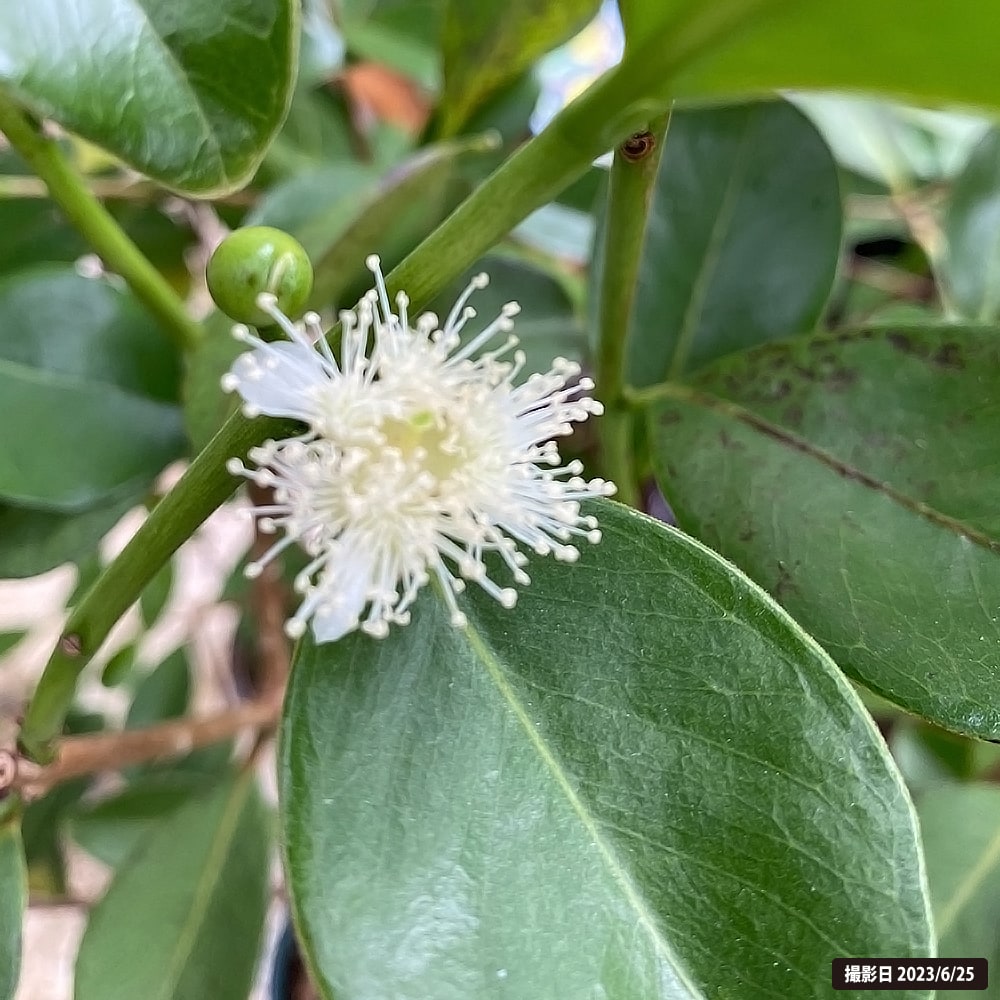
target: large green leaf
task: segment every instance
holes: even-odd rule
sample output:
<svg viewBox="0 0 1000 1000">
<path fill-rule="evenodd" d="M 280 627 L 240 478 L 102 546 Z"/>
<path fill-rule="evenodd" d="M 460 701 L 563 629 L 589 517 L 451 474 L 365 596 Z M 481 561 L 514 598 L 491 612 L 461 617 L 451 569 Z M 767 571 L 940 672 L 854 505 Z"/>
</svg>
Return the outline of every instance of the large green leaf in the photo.
<svg viewBox="0 0 1000 1000">
<path fill-rule="evenodd" d="M 929 792 L 917 802 L 925 848 L 928 879 L 941 957 L 986 957 L 995 970 L 1000 958 L 1000 789 L 987 786 L 940 788 Z M 976 995 L 992 1000 L 1000 997 L 1000 984 L 993 974 L 988 992 Z M 938 1000 L 960 1000 L 970 995 L 966 992 L 938 990 Z"/>
<path fill-rule="evenodd" d="M 0 822 L 0 1000 L 12 1000 L 17 986 L 21 961 L 21 930 L 27 898 L 26 874 L 18 820 L 14 816 Z"/>
<path fill-rule="evenodd" d="M 826 997 L 833 954 L 924 954 L 930 946 L 919 849 L 909 799 L 869 717 L 830 660 L 751 581 L 693 540 L 616 504 L 594 504 L 606 537 L 573 567 L 536 558 L 530 567 L 533 582 L 514 611 L 504 610 L 474 587 L 464 604 L 470 625 L 457 631 L 432 591 L 417 601 L 413 622 L 381 642 L 356 634 L 330 645 L 301 644 L 287 697 L 279 755 L 279 781 L 288 881 L 301 940 L 324 996 L 345 1000 L 391 996 L 403 1000 L 514 996 L 543 1000 L 601 996 L 611 1000 L 732 996 Z"/>
<path fill-rule="evenodd" d="M 18 505 L 67 512 L 79 511 L 141 492 L 184 447 L 180 409 L 174 405 L 179 378 L 179 363 L 171 346 L 153 326 L 131 296 L 102 281 L 89 280 L 63 269 L 37 269 L 15 275 L 0 284 L 0 485 L 0 496 Z"/>
<path fill-rule="evenodd" d="M 194 799 L 157 824 L 119 869 L 106 895 L 92 912 L 79 952 L 76 970 L 76 1000 L 135 1000 L 136 996 L 160 1000 L 246 1000 L 257 960 L 267 898 L 268 821 L 251 776 L 245 775 L 234 781 L 226 781 L 207 797 Z"/>
<path fill-rule="evenodd" d="M 835 657 L 840 666 L 889 699 L 948 728 L 988 738 L 1000 737 L 1000 517 L 1000 455 L 996 448 L 1000 397 L 1000 337 L 995 329 L 946 327 L 876 329 L 813 337 L 765 347 L 719 362 L 686 386 L 666 386 L 650 413 L 649 426 L 660 483 L 682 526 L 736 562 L 779 600 Z"/>
<path fill-rule="evenodd" d="M 670 378 L 738 349 L 801 332 L 814 326 L 829 295 L 839 258 L 842 215 L 836 164 L 812 123 L 788 103 L 774 101 L 711 109 L 675 111 L 671 119 L 652 200 L 628 337 L 627 373 L 632 384 L 642 386 Z"/>
<path fill-rule="evenodd" d="M 295 74 L 298 4 L 292 0 L 45 0 L 0 4 L 0 80 L 26 107 L 107 149 L 133 167 L 176 189 L 204 194 L 236 189 L 250 177 L 284 116 Z"/>
<path fill-rule="evenodd" d="M 15 273 L 0 283 L 0 359 L 83 381 L 109 385 L 162 402 L 174 402 L 178 398 L 181 365 L 175 349 L 133 297 L 104 280 L 85 279 L 69 267 L 41 266 Z"/>
<path fill-rule="evenodd" d="M 487 99 L 530 67 L 539 57 L 577 32 L 597 13 L 601 0 L 564 0 L 557 4 L 541 4 L 534 0 L 488 0 L 484 3 L 470 4 L 461 0 L 448 0 L 444 9 L 443 46 L 444 89 L 439 110 L 442 134 L 455 134 L 475 110 Z"/>
<path fill-rule="evenodd" d="M 995 63 L 991 41 L 1000 31 L 1000 9 L 976 0 L 958 0 L 945 6 L 925 0 L 884 0 L 876 5 L 863 0 L 842 0 L 834 5 L 823 0 L 734 0 L 724 5 L 685 0 L 656 3 L 645 0 L 622 0 L 628 50 L 668 67 L 675 58 L 682 64 L 678 75 L 662 83 L 676 97 L 762 92 L 778 88 L 801 88 L 881 91 L 914 99 L 960 102 L 998 106 L 1000 97 L 994 78 Z"/>
<path fill-rule="evenodd" d="M 197 776 L 181 770 L 171 770 L 154 776 L 147 775 L 112 797 L 96 802 L 87 802 L 72 811 L 68 819 L 68 831 L 73 840 L 94 856 L 112 867 L 121 865 L 155 828 L 204 789 L 204 782 Z"/>
<path fill-rule="evenodd" d="M 0 496 L 15 503 L 66 511 L 81 510 L 123 494 L 128 495 L 155 477 L 184 447 L 178 409 L 96 383 L 87 383 L 0 360 L 0 425 L 5 429 L 0 448 Z"/>
<path fill-rule="evenodd" d="M 938 270 L 947 304 L 963 317 L 981 321 L 995 320 L 1000 314 L 1000 239 L 997 234 L 1000 223 L 1000 130 L 994 129 L 987 133 L 973 151 L 963 171 L 956 180 L 944 213 L 943 228 L 944 243 L 938 262 Z"/>
<path fill-rule="evenodd" d="M 94 551 L 99 541 L 138 500 L 134 497 L 126 497 L 75 515 L 21 508 L 0 504 L 0 578 L 23 578 L 39 574 L 63 563 L 80 560 Z"/>
</svg>

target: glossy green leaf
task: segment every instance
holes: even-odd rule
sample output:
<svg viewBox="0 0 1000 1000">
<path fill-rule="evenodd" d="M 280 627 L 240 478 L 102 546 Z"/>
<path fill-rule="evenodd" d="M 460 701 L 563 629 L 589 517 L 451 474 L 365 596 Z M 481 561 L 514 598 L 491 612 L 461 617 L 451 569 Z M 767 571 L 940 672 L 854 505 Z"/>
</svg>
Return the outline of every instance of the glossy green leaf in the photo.
<svg viewBox="0 0 1000 1000">
<path fill-rule="evenodd" d="M 565 0 L 557 4 L 540 4 L 532 0 L 512 0 L 471 4 L 458 0 L 449 0 L 445 5 L 442 37 L 444 88 L 439 109 L 441 133 L 445 135 L 455 134 L 476 109 L 506 84 L 518 77 L 541 56 L 580 30 L 597 12 L 601 0 Z"/>
<path fill-rule="evenodd" d="M 947 957 L 987 957 L 991 967 L 989 991 L 973 995 L 989 1000 L 1000 998 L 1000 987 L 995 972 L 1000 956 L 1000 791 L 994 786 L 939 788 L 918 799 L 918 810 L 925 847 L 928 880 L 939 943 L 939 955 Z M 962 1000 L 973 994 L 966 992 L 938 990 L 937 1000 Z"/>
<path fill-rule="evenodd" d="M 1000 336 L 994 328 L 941 327 L 873 329 L 790 341 L 721 361 L 686 386 L 668 386 L 650 413 L 649 428 L 660 485 L 683 526 L 742 567 L 829 650 L 840 666 L 879 694 L 947 728 L 987 738 L 1000 737 L 1000 702 L 996 681 L 1000 652 L 1000 460 L 996 447 L 1000 392 Z"/>
<path fill-rule="evenodd" d="M 134 168 L 180 190 L 204 194 L 235 189 L 249 178 L 283 119 L 295 74 L 299 5 L 291 0 L 172 0 L 168 3 L 151 0 L 38 0 L 29 4 L 0 4 L 0 80 L 28 109 L 109 150 Z"/>
<path fill-rule="evenodd" d="M 194 799 L 153 828 L 119 868 L 108 892 L 92 912 L 80 948 L 76 969 L 76 1000 L 133 1000 L 137 997 L 155 997 L 159 1000 L 246 1000 L 257 961 L 267 899 L 268 823 L 252 778 L 244 776 L 234 781 L 226 781 L 209 795 Z"/>
<path fill-rule="evenodd" d="M 466 341 L 499 314 L 504 304 L 516 300 L 522 308 L 515 321 L 515 333 L 518 339 L 518 349 L 523 351 L 526 359 L 519 381 L 524 381 L 531 373 L 548 371 L 554 358 L 560 356 L 581 362 L 587 354 L 585 331 L 564 288 L 554 276 L 529 263 L 510 257 L 493 254 L 483 259 L 432 302 L 429 309 L 441 316 L 447 316 L 458 295 L 465 289 L 474 275 L 485 271 L 491 280 L 485 289 L 477 290 L 470 300 L 470 305 L 476 309 L 477 319 L 466 328 Z"/>
<path fill-rule="evenodd" d="M 472 586 L 462 602 L 470 625 L 455 630 L 441 601 L 429 588 L 416 604 L 412 623 L 379 642 L 357 634 L 319 648 L 304 640 L 293 668 L 279 748 L 279 782 L 288 882 L 301 941 L 324 997 L 340 1000 L 499 997 L 683 998 L 827 995 L 832 954 L 925 954 L 930 940 L 918 845 L 910 802 L 873 724 L 834 665 L 758 588 L 709 550 L 671 529 L 611 503 L 593 504 L 606 536 L 573 566 L 532 559 L 532 582 L 510 612 Z"/>
<path fill-rule="evenodd" d="M 627 372 L 632 385 L 645 386 L 685 373 L 729 352 L 810 329 L 817 322 L 831 290 L 840 252 L 841 208 L 836 164 L 813 125 L 790 104 L 774 101 L 702 110 L 677 110 L 672 114 L 653 197 L 628 337 Z"/>
<path fill-rule="evenodd" d="M 21 961 L 21 928 L 27 901 L 27 881 L 18 820 L 14 818 L 8 818 L 0 824 L 0 1000 L 13 1000 L 18 980 Z"/>
<path fill-rule="evenodd" d="M 82 278 L 69 270 L 44 268 L 15 275 L 0 284 L 0 424 L 6 431 L 0 439 L 0 496 L 18 505 L 68 512 L 83 510 L 140 492 L 183 448 L 179 410 L 172 403 L 177 393 L 179 367 L 175 352 L 131 297 L 106 283 Z"/>
<path fill-rule="evenodd" d="M 126 498 L 76 514 L 66 514 L 21 508 L 0 504 L 0 578 L 23 578 L 39 574 L 67 562 L 77 561 L 92 552 L 100 540 L 136 502 L 136 498 Z"/>
<path fill-rule="evenodd" d="M 7 361 L 0 361 L 0 425 L 7 431 L 0 443 L 0 496 L 14 503 L 63 511 L 81 510 L 123 494 L 131 494 L 154 478 L 183 448 L 179 411 L 174 407 L 126 393 L 114 386 L 54 374 Z"/>
<path fill-rule="evenodd" d="M 191 774 L 181 771 L 173 771 L 154 777 L 147 777 L 110 798 L 94 803 L 88 803 L 73 811 L 67 823 L 67 831 L 74 841 L 99 860 L 113 867 L 118 867 L 148 838 L 152 830 L 166 820 L 204 788 L 204 783 Z"/>
<path fill-rule="evenodd" d="M 161 333 L 136 300 L 107 281 L 84 278 L 69 267 L 39 266 L 10 276 L 0 283 L 0 359 L 88 383 L 106 384 L 160 402 L 174 402 L 178 397 L 182 364 L 172 343 Z"/>
<path fill-rule="evenodd" d="M 952 101 L 996 107 L 1000 99 L 992 76 L 995 66 L 991 47 L 986 41 L 1000 32 L 1000 10 L 975 0 L 958 0 L 948 5 L 889 0 L 874 5 L 863 0 L 843 0 L 835 5 L 816 0 L 736 0 L 722 7 L 693 0 L 653 3 L 648 0 L 622 0 L 628 51 L 657 59 L 659 65 L 670 66 L 672 56 L 683 63 L 677 76 L 661 83 L 675 97 L 757 93 L 777 88 L 862 90 L 882 92 L 925 102 Z"/>
<path fill-rule="evenodd" d="M 514 230 L 512 235 L 521 243 L 580 268 L 585 268 L 589 262 L 595 233 L 595 223 L 591 215 L 553 202 L 534 212 Z"/>
<path fill-rule="evenodd" d="M 953 184 L 943 217 L 943 250 L 937 263 L 946 303 L 962 317 L 982 321 L 995 320 L 1000 314 L 1000 240 L 997 235 L 1000 224 L 1000 129 L 987 133 L 972 153 L 964 169 Z"/>
</svg>

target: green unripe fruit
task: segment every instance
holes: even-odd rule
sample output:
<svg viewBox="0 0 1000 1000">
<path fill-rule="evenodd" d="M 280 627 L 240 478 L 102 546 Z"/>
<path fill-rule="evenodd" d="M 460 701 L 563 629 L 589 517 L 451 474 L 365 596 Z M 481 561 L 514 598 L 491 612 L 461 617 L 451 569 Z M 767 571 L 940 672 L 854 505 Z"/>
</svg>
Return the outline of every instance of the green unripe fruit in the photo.
<svg viewBox="0 0 1000 1000">
<path fill-rule="evenodd" d="M 274 320 L 259 308 L 256 298 L 262 293 L 268 292 L 276 296 L 278 309 L 291 318 L 296 319 L 304 308 L 312 288 L 313 274 L 311 263 L 303 247 L 287 233 L 271 227 L 258 226 L 235 230 L 216 249 L 208 264 L 206 276 L 209 290 L 218 307 L 230 317 L 240 322 L 257 326 L 273 325 Z"/>
</svg>

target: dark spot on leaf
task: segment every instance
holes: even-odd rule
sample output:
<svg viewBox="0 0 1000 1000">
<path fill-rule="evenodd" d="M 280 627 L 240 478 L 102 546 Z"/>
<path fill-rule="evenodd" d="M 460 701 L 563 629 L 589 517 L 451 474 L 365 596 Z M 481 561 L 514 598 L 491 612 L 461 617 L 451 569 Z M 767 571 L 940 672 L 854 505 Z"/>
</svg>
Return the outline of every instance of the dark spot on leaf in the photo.
<svg viewBox="0 0 1000 1000">
<path fill-rule="evenodd" d="M 910 335 L 899 332 L 891 332 L 886 337 L 888 343 L 896 349 L 905 354 L 924 358 L 928 356 L 929 352 L 928 346 Z"/>
<path fill-rule="evenodd" d="M 857 372 L 850 369 L 840 367 L 836 369 L 829 374 L 825 380 L 825 384 L 833 391 L 843 391 L 849 388 L 857 382 Z"/>
<path fill-rule="evenodd" d="M 676 424 L 680 422 L 682 418 L 680 413 L 675 410 L 666 410 L 661 413 L 658 419 L 658 424 L 661 426 L 668 426 Z"/>
<path fill-rule="evenodd" d="M 872 339 L 876 336 L 876 331 L 872 329 L 862 329 L 860 330 L 851 330 L 843 331 L 830 335 L 830 341 L 837 343 L 855 343 L 861 341 L 867 341 Z"/>
<path fill-rule="evenodd" d="M 778 575 L 774 584 L 771 589 L 772 595 L 779 603 L 783 604 L 789 596 L 793 596 L 798 590 L 798 589 L 787 566 L 784 562 L 778 561 Z"/>
<path fill-rule="evenodd" d="M 745 450 L 745 445 L 741 442 L 733 438 L 724 429 L 719 431 L 719 441 L 723 448 L 734 450 Z"/>
<path fill-rule="evenodd" d="M 784 411 L 783 418 L 783 422 L 788 426 L 795 428 L 801 427 L 804 415 L 803 408 L 796 404 L 790 406 Z"/>
<path fill-rule="evenodd" d="M 965 368 L 965 362 L 959 345 L 953 342 L 949 342 L 941 346 L 933 355 L 933 359 L 936 364 L 941 367 L 957 370 L 961 370 Z"/>
</svg>

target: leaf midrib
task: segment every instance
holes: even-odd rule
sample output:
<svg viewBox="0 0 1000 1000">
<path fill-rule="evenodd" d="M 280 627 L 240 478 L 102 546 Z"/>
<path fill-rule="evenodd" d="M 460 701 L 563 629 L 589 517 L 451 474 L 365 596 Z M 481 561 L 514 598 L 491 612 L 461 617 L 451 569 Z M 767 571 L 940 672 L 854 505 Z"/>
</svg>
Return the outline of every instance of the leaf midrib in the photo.
<svg viewBox="0 0 1000 1000">
<path fill-rule="evenodd" d="M 664 937 L 651 912 L 615 851 L 603 835 L 596 821 L 576 792 L 560 763 L 540 736 L 528 713 L 505 676 L 503 670 L 483 638 L 470 623 L 462 628 L 474 652 L 483 664 L 492 681 L 522 727 L 529 742 L 565 797 L 601 856 L 630 909 L 635 913 L 638 922 L 646 931 L 656 950 L 673 970 L 678 980 L 688 991 L 693 1000 L 707 1000 L 704 994 L 690 979 L 683 966 Z"/>
<path fill-rule="evenodd" d="M 209 908 L 214 890 L 223 872 L 225 855 L 231 845 L 238 822 L 242 814 L 250 786 L 249 780 L 244 775 L 232 789 L 219 823 L 216 828 L 202 871 L 194 890 L 188 916 L 176 940 L 171 960 L 164 977 L 161 990 L 156 994 L 156 1000 L 172 1000 L 199 935 Z"/>
<path fill-rule="evenodd" d="M 886 497 L 902 508 L 957 536 L 965 537 L 974 544 L 1000 556 L 1000 540 L 973 526 L 903 492 L 782 426 L 769 421 L 745 406 L 701 390 L 677 383 L 664 383 L 649 390 L 633 393 L 633 400 L 648 403 L 674 400 L 698 406 L 742 424 L 815 461 L 841 476 Z"/>
<path fill-rule="evenodd" d="M 732 224 L 737 204 L 737 197 L 741 190 L 746 177 L 745 166 L 749 139 L 758 116 L 752 112 L 744 122 L 737 148 L 718 212 L 712 225 L 700 265 L 691 285 L 690 297 L 682 321 L 668 370 L 668 378 L 675 379 L 683 371 L 698 331 L 708 293 L 723 251 L 723 244 Z"/>
<path fill-rule="evenodd" d="M 158 45 L 167 65 L 171 66 L 175 72 L 175 81 L 188 93 L 191 103 L 202 126 L 205 143 L 209 148 L 216 167 L 224 183 L 230 183 L 232 179 L 227 171 L 218 134 L 213 127 L 199 94 L 186 68 L 155 25 L 149 12 L 140 0 L 135 0 L 134 7 L 149 30 L 152 37 Z"/>
</svg>

